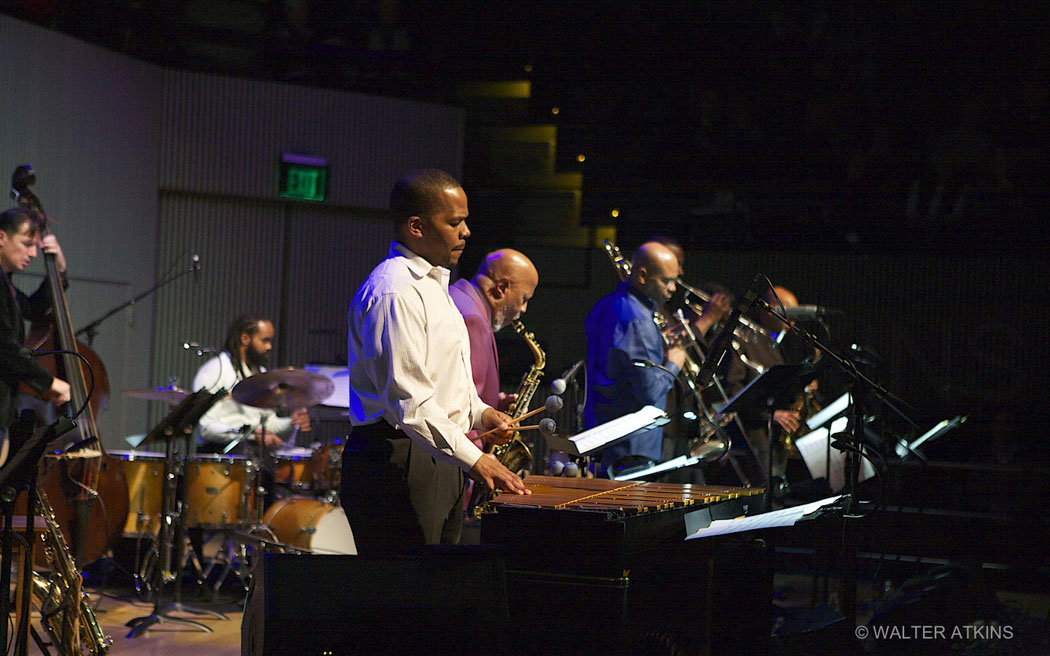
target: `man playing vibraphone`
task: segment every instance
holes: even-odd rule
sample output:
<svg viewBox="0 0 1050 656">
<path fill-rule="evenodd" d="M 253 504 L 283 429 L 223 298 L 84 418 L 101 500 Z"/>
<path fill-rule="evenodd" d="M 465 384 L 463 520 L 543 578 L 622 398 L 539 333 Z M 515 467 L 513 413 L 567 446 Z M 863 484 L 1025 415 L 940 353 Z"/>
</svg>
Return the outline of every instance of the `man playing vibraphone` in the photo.
<svg viewBox="0 0 1050 656">
<path fill-rule="evenodd" d="M 481 402 L 472 379 L 468 338 L 463 319 L 448 294 L 448 280 L 469 236 L 466 195 L 458 181 L 442 171 L 420 169 L 395 182 L 391 195 L 391 213 L 396 237 L 386 258 L 375 268 L 351 300 L 348 317 L 348 364 L 350 375 L 350 418 L 353 428 L 344 447 L 340 497 L 362 555 L 397 553 L 413 546 L 432 543 L 458 543 L 462 522 L 464 471 L 490 487 L 524 495 L 527 491 L 521 479 L 468 439 L 466 433 L 472 429 L 497 430 L 486 438 L 505 443 L 512 434 L 508 416 Z"/>
</svg>

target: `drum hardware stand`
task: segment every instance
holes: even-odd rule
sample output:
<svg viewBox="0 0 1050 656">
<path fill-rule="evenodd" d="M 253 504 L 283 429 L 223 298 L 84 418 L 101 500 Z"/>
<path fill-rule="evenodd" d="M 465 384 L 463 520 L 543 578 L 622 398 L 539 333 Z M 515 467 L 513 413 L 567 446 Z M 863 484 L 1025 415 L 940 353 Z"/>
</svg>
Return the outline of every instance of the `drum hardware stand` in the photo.
<svg viewBox="0 0 1050 656">
<path fill-rule="evenodd" d="M 263 483 L 263 472 L 268 466 L 272 471 L 272 465 L 265 446 L 266 422 L 265 417 L 260 425 L 260 432 L 257 437 L 250 432 L 245 432 L 223 451 L 228 454 L 237 444 L 246 439 L 254 443 L 257 456 L 257 466 L 249 479 L 244 506 L 251 507 L 251 517 L 242 527 L 248 532 L 243 532 L 229 527 L 223 528 L 223 542 L 216 557 L 203 573 L 202 577 L 206 581 L 221 559 L 222 570 L 217 579 L 212 585 L 212 601 L 217 599 L 222 586 L 230 574 L 234 574 L 246 590 L 252 574 L 247 565 L 249 558 L 249 547 L 254 543 L 266 544 L 271 542 L 254 535 L 256 531 L 263 532 L 276 540 L 271 530 L 262 521 L 267 489 Z M 252 489 L 255 493 L 256 502 L 253 508 L 250 503 Z M 277 541 L 270 544 L 282 544 Z"/>
<path fill-rule="evenodd" d="M 187 607 L 181 603 L 181 582 L 185 561 L 185 542 L 184 507 L 177 499 L 178 489 L 182 480 L 177 468 L 175 453 L 175 441 L 177 436 L 183 436 L 188 440 L 201 415 L 224 394 L 224 390 L 214 394 L 202 390 L 187 397 L 151 432 L 150 437 L 164 439 L 166 443 L 162 507 L 163 513 L 154 550 L 156 554 L 151 578 L 154 609 L 150 615 L 134 618 L 125 624 L 131 628 L 127 638 L 142 636 L 153 624 L 174 623 L 193 627 L 205 632 L 212 632 L 211 627 L 196 621 L 172 616 L 172 612 L 182 612 L 226 620 L 226 616 L 215 611 Z M 174 576 L 173 600 L 166 604 L 161 601 L 165 580 L 170 573 Z M 172 568 L 173 548 L 176 567 Z"/>
</svg>

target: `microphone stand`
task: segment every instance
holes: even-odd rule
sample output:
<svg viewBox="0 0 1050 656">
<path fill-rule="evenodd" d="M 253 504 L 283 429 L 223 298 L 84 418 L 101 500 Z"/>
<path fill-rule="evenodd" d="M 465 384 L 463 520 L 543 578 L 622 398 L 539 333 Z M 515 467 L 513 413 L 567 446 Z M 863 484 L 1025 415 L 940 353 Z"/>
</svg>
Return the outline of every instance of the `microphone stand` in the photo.
<svg viewBox="0 0 1050 656">
<path fill-rule="evenodd" d="M 76 331 L 75 336 L 85 335 L 89 346 L 93 346 L 93 340 L 97 335 L 99 326 L 112 316 L 135 304 L 139 301 L 154 293 L 163 287 L 188 274 L 199 271 L 199 262 L 194 262 L 189 268 L 171 275 L 130 300 L 112 309 L 86 326 Z"/>
<path fill-rule="evenodd" d="M 131 628 L 128 639 L 143 635 L 153 624 L 174 623 L 189 626 L 205 632 L 212 632 L 213 628 L 193 620 L 171 616 L 172 612 L 183 612 L 225 620 L 226 616 L 215 611 L 187 607 L 181 603 L 181 583 L 183 567 L 185 535 L 184 512 L 178 499 L 179 488 L 184 480 L 178 473 L 175 452 L 175 440 L 185 436 L 188 444 L 189 437 L 200 418 L 226 391 L 222 390 L 214 394 L 201 390 L 187 397 L 152 431 L 148 437 L 166 440 L 166 452 L 162 496 L 162 522 L 158 532 L 151 585 L 154 604 L 153 612 L 149 615 L 131 619 L 124 625 Z M 172 572 L 174 577 L 173 601 L 166 604 L 161 600 L 167 571 Z"/>
<path fill-rule="evenodd" d="M 824 344 L 814 335 L 792 323 L 762 298 L 758 297 L 754 301 L 759 307 L 778 319 L 793 333 L 803 340 L 808 346 L 820 349 L 823 355 L 839 366 L 852 380 L 850 389 L 851 409 L 850 427 L 848 431 L 844 462 L 845 487 L 843 491 L 848 497 L 848 504 L 844 519 L 856 518 L 859 505 L 856 492 L 860 472 L 864 424 L 864 403 L 869 393 L 888 403 L 895 403 L 913 409 L 910 405 L 862 373 L 851 359 Z M 852 523 L 846 522 L 843 526 L 843 558 L 840 585 L 841 613 L 855 627 L 857 618 L 856 597 L 856 581 L 857 533 Z"/>
</svg>

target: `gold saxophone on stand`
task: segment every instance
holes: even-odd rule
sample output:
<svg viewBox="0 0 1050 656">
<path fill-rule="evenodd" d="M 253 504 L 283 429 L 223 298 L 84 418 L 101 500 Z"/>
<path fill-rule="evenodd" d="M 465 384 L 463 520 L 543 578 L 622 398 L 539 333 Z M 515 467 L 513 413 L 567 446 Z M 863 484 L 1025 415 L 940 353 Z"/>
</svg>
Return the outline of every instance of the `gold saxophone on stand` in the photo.
<svg viewBox="0 0 1050 656">
<path fill-rule="evenodd" d="M 528 412 L 530 403 L 542 377 L 546 361 L 545 354 L 536 341 L 533 333 L 527 331 L 519 320 L 513 320 L 512 327 L 524 340 L 534 356 L 534 362 L 522 378 L 515 397 L 506 411 L 512 419 L 516 419 Z M 520 432 L 515 431 L 508 443 L 487 448 L 507 469 L 520 475 L 531 467 L 533 461 L 531 451 L 522 439 Z M 470 516 L 479 517 L 492 496 L 492 492 L 479 483 L 475 483 L 467 509 Z"/>
<path fill-rule="evenodd" d="M 112 639 L 103 633 L 94 614 L 89 596 L 81 590 L 82 579 L 59 527 L 46 493 L 37 489 L 38 513 L 44 518 L 47 528 L 40 537 L 47 562 L 53 571 L 50 580 L 33 571 L 32 595 L 38 600 L 43 625 L 50 635 L 60 654 L 67 656 L 88 654 L 92 656 L 102 656 L 108 652 L 113 643 Z"/>
</svg>

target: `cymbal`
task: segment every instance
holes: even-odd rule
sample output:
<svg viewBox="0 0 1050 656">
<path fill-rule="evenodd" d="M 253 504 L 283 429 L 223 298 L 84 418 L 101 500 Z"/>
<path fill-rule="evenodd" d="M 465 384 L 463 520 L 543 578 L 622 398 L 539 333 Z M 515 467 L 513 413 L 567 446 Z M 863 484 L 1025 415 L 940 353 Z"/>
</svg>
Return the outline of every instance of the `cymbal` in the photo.
<svg viewBox="0 0 1050 656">
<path fill-rule="evenodd" d="M 233 389 L 231 395 L 233 399 L 246 405 L 263 408 L 274 408 L 283 407 L 289 409 L 306 408 L 317 404 L 332 394 L 335 386 L 330 379 L 323 375 L 296 368 L 289 367 L 269 371 L 254 375 L 239 382 Z"/>
<path fill-rule="evenodd" d="M 189 396 L 189 392 L 176 386 L 171 386 L 160 388 L 152 388 L 124 390 L 124 395 L 131 397 L 145 400 L 162 401 L 172 404 L 177 404 Z"/>
</svg>

